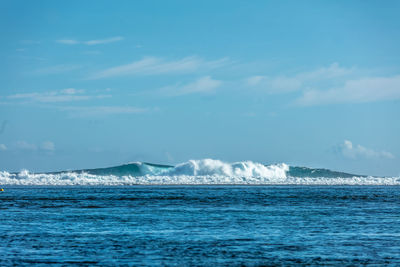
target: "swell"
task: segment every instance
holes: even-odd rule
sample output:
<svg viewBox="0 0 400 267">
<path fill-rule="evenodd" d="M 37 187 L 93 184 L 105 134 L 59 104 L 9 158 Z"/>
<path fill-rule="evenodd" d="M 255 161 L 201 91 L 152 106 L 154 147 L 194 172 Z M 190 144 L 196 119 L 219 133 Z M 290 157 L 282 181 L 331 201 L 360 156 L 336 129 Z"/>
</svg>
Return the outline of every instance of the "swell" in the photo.
<svg viewBox="0 0 400 267">
<path fill-rule="evenodd" d="M 337 178 L 337 177 L 344 178 L 349 178 L 357 176 L 358 177 L 367 177 L 366 175 L 362 175 L 352 174 L 343 172 L 328 170 L 330 169 L 325 169 L 317 168 L 317 169 L 305 167 L 294 167 L 290 166 L 289 170 L 288 175 L 294 177 L 316 177 Z"/>
<path fill-rule="evenodd" d="M 328 170 L 329 169 L 316 169 L 304 167 L 293 167 L 283 163 L 267 165 L 249 161 L 231 163 L 210 159 L 192 160 L 173 166 L 140 162 L 136 162 L 107 168 L 87 169 L 46 173 L 31 173 L 25 170 L 17 173 L 0 172 L 0 185 L 7 185 L 174 185 L 191 184 L 196 185 L 203 184 L 207 185 L 222 184 L 275 185 L 285 184 L 290 185 L 400 185 L 400 177 L 375 177 Z"/>
<path fill-rule="evenodd" d="M 177 166 L 157 164 L 142 162 L 135 162 L 112 167 L 69 171 L 67 172 L 86 173 L 96 175 L 111 175 L 120 176 L 129 175 L 133 176 L 156 175 L 168 174 L 183 175 L 200 175 L 207 171 L 207 175 L 222 174 L 217 172 L 215 165 L 218 165 L 223 168 L 228 169 L 231 167 L 243 168 L 250 167 L 247 165 L 257 165 L 257 163 L 249 162 L 242 162 L 230 164 L 215 160 L 204 159 L 206 160 L 194 161 L 190 161 L 176 165 Z M 361 177 L 366 177 L 366 175 L 359 175 L 342 172 L 334 171 L 327 169 L 323 169 L 293 166 L 288 166 L 288 169 L 285 174 L 292 177 L 319 177 L 336 178 L 334 177 L 348 178 L 356 176 Z M 204 166 L 206 161 L 215 163 L 208 166 Z M 203 162 L 203 169 L 199 170 L 199 162 Z M 265 165 L 259 164 L 259 167 L 264 166 L 267 168 L 275 165 Z M 59 172 L 52 172 L 49 174 L 55 174 L 64 173 L 67 171 L 63 171 Z M 227 172 L 224 174 L 230 176 Z M 216 161 L 220 164 L 215 164 Z"/>
<path fill-rule="evenodd" d="M 102 168 L 86 169 L 69 171 L 51 172 L 47 174 L 59 174 L 68 172 L 73 173 L 86 173 L 96 175 L 106 175 L 123 176 L 127 175 L 134 176 L 141 176 L 145 175 L 150 174 L 156 175 L 164 169 L 172 168 L 175 166 L 157 164 L 142 162 L 133 162 L 135 163 L 130 163 L 117 166 Z"/>
</svg>

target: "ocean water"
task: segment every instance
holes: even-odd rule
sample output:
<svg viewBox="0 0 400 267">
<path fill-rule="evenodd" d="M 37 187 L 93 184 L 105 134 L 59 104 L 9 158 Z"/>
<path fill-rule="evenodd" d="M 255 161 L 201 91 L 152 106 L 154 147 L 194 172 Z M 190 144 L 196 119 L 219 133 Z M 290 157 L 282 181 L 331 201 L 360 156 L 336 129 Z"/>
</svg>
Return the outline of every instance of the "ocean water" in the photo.
<svg viewBox="0 0 400 267">
<path fill-rule="evenodd" d="M 400 264 L 400 188 L 393 186 L 225 186 L 129 186 L 121 187 L 105 186 L 89 187 L 85 186 L 65 187 L 8 187 L 0 195 L 0 265 L 63 264 L 104 265 L 204 265 L 245 265 L 250 266 L 284 264 L 343 264 L 347 265 L 370 264 Z"/>
<path fill-rule="evenodd" d="M 288 166 L 284 164 L 266 165 L 250 162 L 228 163 L 212 160 L 191 161 L 175 166 L 135 163 L 109 168 L 36 174 L 25 171 L 18 173 L 0 172 L 0 183 L 6 191 L 0 192 L 0 266 L 42 264 L 61 265 L 129 265 L 229 266 L 290 265 L 400 265 L 400 190 L 398 177 L 381 177 L 363 176 L 327 170 Z"/>
</svg>

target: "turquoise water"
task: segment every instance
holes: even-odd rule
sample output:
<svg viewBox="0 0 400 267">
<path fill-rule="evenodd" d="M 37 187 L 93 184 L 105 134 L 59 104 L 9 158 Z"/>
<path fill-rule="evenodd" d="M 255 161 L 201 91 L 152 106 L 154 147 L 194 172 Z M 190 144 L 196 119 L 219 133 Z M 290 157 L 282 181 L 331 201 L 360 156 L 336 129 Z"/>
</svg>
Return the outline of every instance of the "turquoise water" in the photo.
<svg viewBox="0 0 400 267">
<path fill-rule="evenodd" d="M 37 264 L 68 265 L 72 264 L 83 265 L 244 265 L 248 266 L 286 264 L 306 265 L 333 264 L 355 265 L 366 264 L 400 264 L 400 186 L 238 186 L 204 186 L 38 186 L 4 186 L 5 191 L 0 193 L 0 265 L 26 265 Z"/>
</svg>

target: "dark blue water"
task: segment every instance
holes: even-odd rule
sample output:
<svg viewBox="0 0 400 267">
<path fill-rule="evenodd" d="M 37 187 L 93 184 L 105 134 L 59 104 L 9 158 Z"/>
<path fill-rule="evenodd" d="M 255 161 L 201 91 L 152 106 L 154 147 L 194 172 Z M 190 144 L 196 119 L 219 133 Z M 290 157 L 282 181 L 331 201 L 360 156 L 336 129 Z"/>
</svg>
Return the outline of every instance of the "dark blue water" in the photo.
<svg viewBox="0 0 400 267">
<path fill-rule="evenodd" d="M 7 187 L 4 192 L 0 192 L 0 265 L 30 265 L 34 263 L 60 265 L 80 264 L 87 265 L 257 265 L 295 264 L 299 265 L 340 264 L 348 265 L 373 264 L 400 264 L 400 187 L 391 186 L 166 186 L 132 186 L 128 187 Z"/>
</svg>

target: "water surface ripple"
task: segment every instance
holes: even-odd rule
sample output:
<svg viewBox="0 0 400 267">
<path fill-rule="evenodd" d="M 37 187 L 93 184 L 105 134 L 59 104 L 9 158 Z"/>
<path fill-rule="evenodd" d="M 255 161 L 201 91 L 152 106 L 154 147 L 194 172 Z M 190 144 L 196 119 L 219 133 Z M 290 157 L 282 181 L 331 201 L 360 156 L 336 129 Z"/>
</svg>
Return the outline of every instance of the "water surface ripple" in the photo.
<svg viewBox="0 0 400 267">
<path fill-rule="evenodd" d="M 4 192 L 0 192 L 0 265 L 21 265 L 42 264 L 63 265 L 67 264 L 94 265 L 243 265 L 249 266 L 287 264 L 307 265 L 332 264 L 358 265 L 363 264 L 400 264 L 400 187 L 392 186 L 161 186 L 77 187 L 7 187 Z"/>
</svg>

